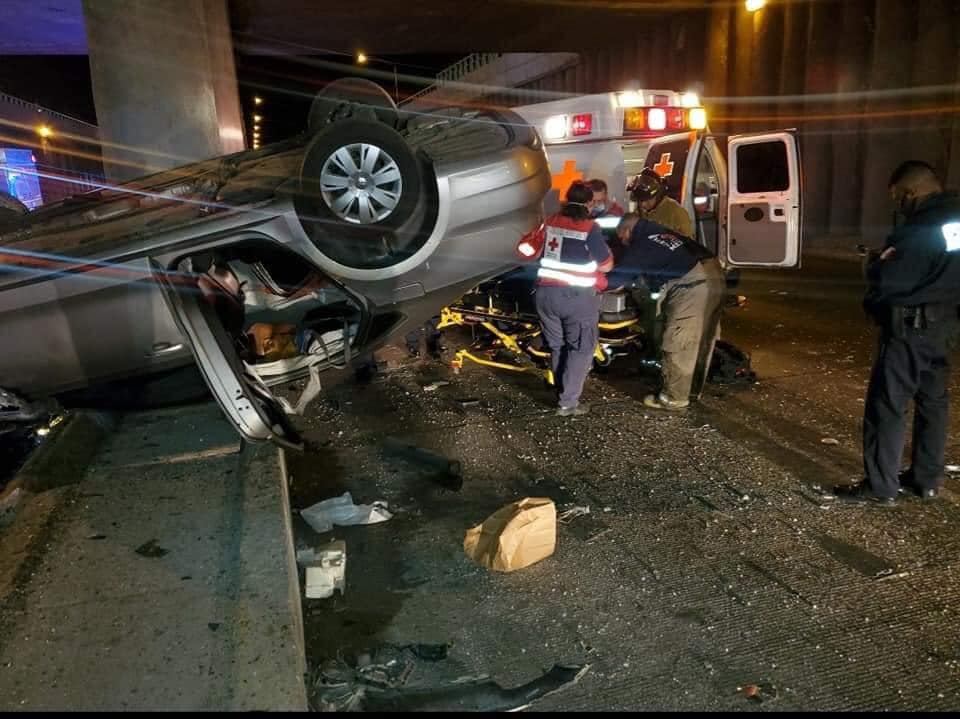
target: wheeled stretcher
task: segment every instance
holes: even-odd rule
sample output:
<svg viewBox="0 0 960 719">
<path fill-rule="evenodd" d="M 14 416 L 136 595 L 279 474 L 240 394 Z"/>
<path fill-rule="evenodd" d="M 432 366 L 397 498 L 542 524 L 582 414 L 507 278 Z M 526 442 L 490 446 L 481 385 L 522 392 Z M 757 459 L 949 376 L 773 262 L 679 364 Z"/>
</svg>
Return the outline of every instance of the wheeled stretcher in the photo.
<svg viewBox="0 0 960 719">
<path fill-rule="evenodd" d="M 534 280 L 532 268 L 524 267 L 482 284 L 442 311 L 438 329 L 460 326 L 472 328 L 472 345 L 454 350 L 451 366 L 458 372 L 466 361 L 515 372 L 540 372 L 550 385 L 553 379 L 549 366 L 550 352 L 544 345 L 539 321 L 534 302 Z M 627 288 L 603 293 L 602 298 L 598 343 L 594 353 L 594 366 L 600 368 L 608 367 L 618 355 L 636 352 L 648 362 L 654 362 L 657 330 L 657 309 L 655 300 L 642 300 L 643 293 Z"/>
</svg>

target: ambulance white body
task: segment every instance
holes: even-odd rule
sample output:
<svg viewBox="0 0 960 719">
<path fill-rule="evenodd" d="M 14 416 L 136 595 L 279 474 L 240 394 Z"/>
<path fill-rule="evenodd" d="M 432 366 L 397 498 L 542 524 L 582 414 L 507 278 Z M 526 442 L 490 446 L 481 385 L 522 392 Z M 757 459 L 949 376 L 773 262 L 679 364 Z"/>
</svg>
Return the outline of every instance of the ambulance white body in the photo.
<svg viewBox="0 0 960 719">
<path fill-rule="evenodd" d="M 573 180 L 603 179 L 608 185 L 610 198 L 627 208 L 626 183 L 645 168 L 652 168 L 667 182 L 668 194 L 682 204 L 694 221 L 696 240 L 716 254 L 724 268 L 752 267 L 781 268 L 799 267 L 801 252 L 801 170 L 797 138 L 792 130 L 728 136 L 725 141 L 708 131 L 706 113 L 695 94 L 653 90 L 587 95 L 512 108 L 537 129 L 546 148 L 553 177 L 553 187 L 543 204 L 547 214 L 556 210 Z M 615 218 L 600 218 L 603 226 L 616 226 Z"/>
</svg>

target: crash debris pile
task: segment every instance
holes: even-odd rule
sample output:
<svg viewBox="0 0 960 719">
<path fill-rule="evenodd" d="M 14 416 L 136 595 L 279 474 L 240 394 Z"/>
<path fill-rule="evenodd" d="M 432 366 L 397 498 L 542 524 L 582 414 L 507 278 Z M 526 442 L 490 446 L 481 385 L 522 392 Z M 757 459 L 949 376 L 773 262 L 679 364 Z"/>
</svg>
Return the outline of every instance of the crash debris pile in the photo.
<svg viewBox="0 0 960 719">
<path fill-rule="evenodd" d="M 589 665 L 566 666 L 556 665 L 540 677 L 518 687 L 504 688 L 487 676 L 465 676 L 437 685 L 428 684 L 422 675 L 437 674 L 429 666 L 447 659 L 448 645 L 413 644 L 405 646 L 388 645 L 362 654 L 349 661 L 343 658 L 329 659 L 321 664 L 311 682 L 311 700 L 315 711 L 405 712 L 426 711 L 516 711 L 579 680 L 589 669 Z"/>
</svg>

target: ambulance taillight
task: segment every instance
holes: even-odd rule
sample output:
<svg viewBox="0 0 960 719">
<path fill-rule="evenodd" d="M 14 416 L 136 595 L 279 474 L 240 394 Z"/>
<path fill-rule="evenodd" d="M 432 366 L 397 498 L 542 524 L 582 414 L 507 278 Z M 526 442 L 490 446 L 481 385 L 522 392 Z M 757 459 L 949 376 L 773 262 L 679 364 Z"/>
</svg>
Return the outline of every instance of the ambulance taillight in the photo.
<svg viewBox="0 0 960 719">
<path fill-rule="evenodd" d="M 707 125 L 707 115 L 705 109 L 701 107 L 694 107 L 689 110 L 689 124 L 691 129 L 698 130 L 706 129 Z"/>
</svg>

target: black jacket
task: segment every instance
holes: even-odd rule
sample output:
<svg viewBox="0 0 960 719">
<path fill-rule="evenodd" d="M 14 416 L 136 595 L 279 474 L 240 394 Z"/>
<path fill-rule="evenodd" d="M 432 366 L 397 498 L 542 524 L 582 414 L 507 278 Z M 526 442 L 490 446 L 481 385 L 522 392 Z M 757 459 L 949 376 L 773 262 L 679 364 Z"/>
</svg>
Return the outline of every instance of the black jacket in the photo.
<svg viewBox="0 0 960 719">
<path fill-rule="evenodd" d="M 879 317 L 892 307 L 908 307 L 930 304 L 960 305 L 960 246 L 948 252 L 947 239 L 960 231 L 960 207 L 960 199 L 955 194 L 944 192 L 927 198 L 888 239 L 885 248 L 893 247 L 896 251 L 892 258 L 885 260 L 876 259 L 868 263 L 866 270 L 868 287 L 864 305 L 869 312 Z"/>
<path fill-rule="evenodd" d="M 641 276 L 649 288 L 655 291 L 660 289 L 665 282 L 683 276 L 703 259 L 713 256 L 710 252 L 690 238 L 684 237 L 657 223 L 641 218 L 633 229 L 629 246 L 625 248 L 613 271 L 608 277 L 610 287 L 629 283 Z"/>
</svg>

